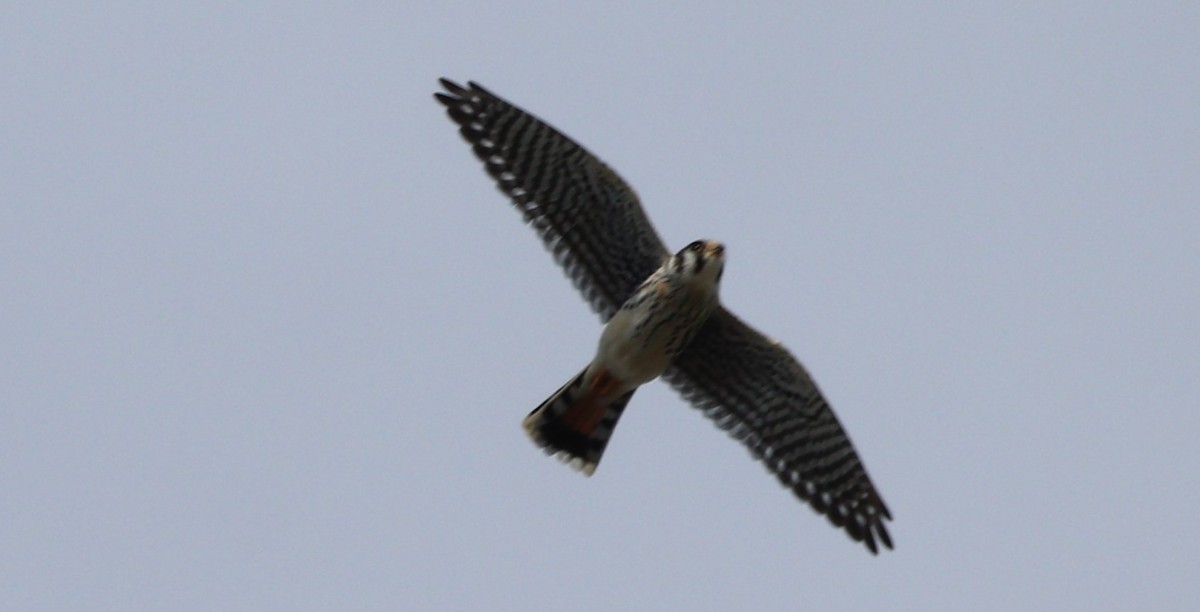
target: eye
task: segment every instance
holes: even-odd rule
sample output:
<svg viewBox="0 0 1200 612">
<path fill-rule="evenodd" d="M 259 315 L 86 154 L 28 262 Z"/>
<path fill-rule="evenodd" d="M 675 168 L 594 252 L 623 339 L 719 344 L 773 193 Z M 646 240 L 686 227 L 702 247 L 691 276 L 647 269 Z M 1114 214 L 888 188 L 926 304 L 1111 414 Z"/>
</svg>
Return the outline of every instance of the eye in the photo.
<svg viewBox="0 0 1200 612">
<path fill-rule="evenodd" d="M 703 249 L 704 245 L 702 241 L 695 241 L 690 244 L 687 248 L 692 251 L 699 252 Z"/>
</svg>

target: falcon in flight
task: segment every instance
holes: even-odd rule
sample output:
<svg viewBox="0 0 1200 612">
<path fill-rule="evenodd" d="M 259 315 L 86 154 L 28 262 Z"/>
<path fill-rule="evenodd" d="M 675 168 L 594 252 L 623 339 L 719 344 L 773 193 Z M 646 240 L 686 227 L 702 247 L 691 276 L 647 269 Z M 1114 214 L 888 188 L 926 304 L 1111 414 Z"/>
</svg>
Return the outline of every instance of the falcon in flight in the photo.
<svg viewBox="0 0 1200 612">
<path fill-rule="evenodd" d="M 442 78 L 443 91 L 435 94 L 489 173 L 531 226 L 605 324 L 594 359 L 527 416 L 523 426 L 537 445 L 588 475 L 594 472 L 620 416 L 638 387 L 660 376 L 692 404 L 748 448 L 784 486 L 874 553 L 893 546 L 884 521 L 892 519 L 847 435 L 807 371 L 779 342 L 761 334 L 721 306 L 717 293 L 726 255 L 722 243 L 698 239 L 672 255 L 655 231 L 632 188 L 606 164 L 561 132 L 475 83 L 464 86 Z"/>
</svg>

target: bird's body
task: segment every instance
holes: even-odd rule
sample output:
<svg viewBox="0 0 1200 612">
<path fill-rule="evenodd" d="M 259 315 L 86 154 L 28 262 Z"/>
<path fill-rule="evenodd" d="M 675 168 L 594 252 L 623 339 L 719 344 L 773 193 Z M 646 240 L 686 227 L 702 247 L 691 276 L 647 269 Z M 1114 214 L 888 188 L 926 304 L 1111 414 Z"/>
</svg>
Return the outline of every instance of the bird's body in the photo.
<svg viewBox="0 0 1200 612">
<path fill-rule="evenodd" d="M 530 413 L 524 422 L 525 429 L 539 445 L 589 475 L 594 472 L 620 413 L 638 387 L 659 377 L 687 346 L 718 304 L 718 282 L 723 266 L 723 245 L 709 241 L 696 241 L 669 259 L 637 288 L 606 325 L 599 341 L 595 358 L 582 372 Z"/>
<path fill-rule="evenodd" d="M 670 259 L 650 276 L 629 298 L 607 324 L 601 336 L 595 364 L 609 368 L 615 376 L 634 385 L 640 385 L 657 378 L 687 345 L 718 304 L 718 280 L 724 264 L 724 246 L 711 241 L 696 241 Z"/>
<path fill-rule="evenodd" d="M 740 441 L 790 490 L 875 553 L 878 543 L 892 547 L 885 523 L 891 517 L 844 431 L 808 373 L 783 346 L 742 322 L 720 304 L 718 286 L 724 267 L 724 247 L 715 241 L 696 241 L 672 255 L 659 238 L 631 188 L 613 170 L 561 132 L 472 82 L 467 87 L 442 79 L 446 92 L 435 94 L 489 172 L 536 231 L 579 290 L 606 323 L 593 360 L 527 416 L 523 426 L 538 445 L 589 475 L 595 470 L 618 419 L 638 387 L 661 376 L 722 429 Z"/>
</svg>

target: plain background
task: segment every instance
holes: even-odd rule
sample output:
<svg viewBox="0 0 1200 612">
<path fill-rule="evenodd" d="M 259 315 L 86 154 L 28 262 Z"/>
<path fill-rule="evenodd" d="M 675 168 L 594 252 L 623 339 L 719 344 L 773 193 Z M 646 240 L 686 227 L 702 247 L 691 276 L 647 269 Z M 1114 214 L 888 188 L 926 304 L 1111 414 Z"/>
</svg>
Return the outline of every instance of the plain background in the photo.
<svg viewBox="0 0 1200 612">
<path fill-rule="evenodd" d="M 1200 9 L 1196 3 L 767 3 L 733 11 L 731 3 L 320 3 L 24 3 L 5 7 L 0 31 L 0 609 L 844 609 L 848 610 L 1185 609 L 1200 600 L 1200 451 Z M 781 489 L 765 470 L 660 382 L 637 393 L 596 476 L 586 479 L 539 453 L 520 431 L 519 420 L 590 358 L 601 326 L 478 165 L 432 97 L 439 76 L 476 80 L 558 126 L 617 168 L 636 189 L 669 246 L 708 236 L 728 244 L 724 303 L 798 353 L 826 392 L 894 513 L 895 550 L 874 558 Z"/>
</svg>

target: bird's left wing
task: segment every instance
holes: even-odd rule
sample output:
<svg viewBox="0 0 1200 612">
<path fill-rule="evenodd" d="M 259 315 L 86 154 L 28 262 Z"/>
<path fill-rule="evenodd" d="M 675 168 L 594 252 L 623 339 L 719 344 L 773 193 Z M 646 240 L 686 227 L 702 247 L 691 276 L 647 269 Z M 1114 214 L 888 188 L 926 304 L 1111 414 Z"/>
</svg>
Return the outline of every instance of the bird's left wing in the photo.
<svg viewBox="0 0 1200 612">
<path fill-rule="evenodd" d="M 717 310 L 663 377 L 692 404 L 746 446 L 788 488 L 856 540 L 863 542 L 874 554 L 878 550 L 876 539 L 889 549 L 893 546 L 884 521 L 892 517 L 869 477 L 847 435 L 811 377 L 787 349 L 748 326 L 722 307 Z"/>
<path fill-rule="evenodd" d="M 609 320 L 639 285 L 670 256 L 642 208 L 634 191 L 617 173 L 577 143 L 538 118 L 470 81 L 466 87 L 442 78 L 445 93 L 435 94 L 487 170 L 535 230 L 580 292 L 604 321 Z"/>
</svg>

